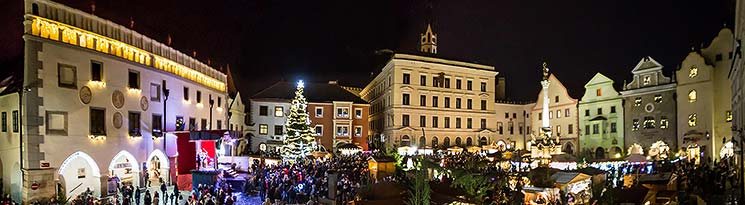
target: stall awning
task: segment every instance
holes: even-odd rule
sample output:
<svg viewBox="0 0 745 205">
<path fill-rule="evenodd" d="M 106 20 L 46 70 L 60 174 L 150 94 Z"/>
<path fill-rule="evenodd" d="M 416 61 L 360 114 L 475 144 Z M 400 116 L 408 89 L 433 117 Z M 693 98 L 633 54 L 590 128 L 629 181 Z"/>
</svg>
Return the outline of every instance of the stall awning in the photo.
<svg viewBox="0 0 745 205">
<path fill-rule="evenodd" d="M 192 140 L 218 140 L 222 138 L 227 133 L 231 138 L 235 139 L 241 136 L 239 131 L 223 130 L 204 130 L 202 131 L 190 131 L 189 139 Z"/>
</svg>

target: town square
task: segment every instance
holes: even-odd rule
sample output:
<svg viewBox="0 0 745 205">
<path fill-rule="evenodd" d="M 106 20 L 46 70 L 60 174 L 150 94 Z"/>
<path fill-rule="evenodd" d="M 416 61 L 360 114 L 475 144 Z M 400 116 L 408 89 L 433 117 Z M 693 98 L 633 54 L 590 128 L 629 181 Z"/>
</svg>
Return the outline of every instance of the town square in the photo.
<svg viewBox="0 0 745 205">
<path fill-rule="evenodd" d="M 0 27 L 6 30 L 0 39 L 0 205 L 31 204 L 116 205 L 332 205 L 344 204 L 419 205 L 524 204 L 528 205 L 695 204 L 745 204 L 745 62 L 742 41 L 745 37 L 745 0 L 687 1 L 445 1 L 441 0 L 319 1 L 249 1 L 143 0 L 119 1 L 67 0 L 9 0 L 1 2 Z"/>
</svg>

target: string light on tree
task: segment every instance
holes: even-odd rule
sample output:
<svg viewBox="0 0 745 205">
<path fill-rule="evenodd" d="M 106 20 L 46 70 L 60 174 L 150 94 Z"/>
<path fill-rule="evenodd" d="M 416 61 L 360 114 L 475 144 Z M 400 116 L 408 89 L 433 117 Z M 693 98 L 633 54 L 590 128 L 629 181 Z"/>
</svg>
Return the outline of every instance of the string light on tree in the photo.
<svg viewBox="0 0 745 205">
<path fill-rule="evenodd" d="M 282 156 L 285 161 L 296 161 L 305 157 L 311 154 L 311 152 L 315 150 L 316 144 L 313 135 L 313 131 L 310 125 L 310 121 L 307 109 L 307 101 L 304 95 L 304 81 L 298 81 L 295 93 L 295 97 L 292 102 L 289 114 L 287 116 L 286 127 L 287 131 L 283 141 L 283 151 Z"/>
</svg>

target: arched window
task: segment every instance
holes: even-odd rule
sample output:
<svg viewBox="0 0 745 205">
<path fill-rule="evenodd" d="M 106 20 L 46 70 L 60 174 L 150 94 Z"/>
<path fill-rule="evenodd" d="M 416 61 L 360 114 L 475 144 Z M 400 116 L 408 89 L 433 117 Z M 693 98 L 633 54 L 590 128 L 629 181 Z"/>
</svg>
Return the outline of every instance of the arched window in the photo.
<svg viewBox="0 0 745 205">
<path fill-rule="evenodd" d="M 426 145 L 426 138 L 423 136 L 421 136 L 419 140 L 419 142 L 418 146 L 421 147 L 425 147 Z"/>
<path fill-rule="evenodd" d="M 410 139 L 408 135 L 404 135 L 401 139 L 401 146 L 410 146 L 411 142 L 410 143 Z"/>
<path fill-rule="evenodd" d="M 39 15 L 39 8 L 37 4 L 35 3 L 33 3 L 32 6 L 32 14 L 35 15 Z"/>
<path fill-rule="evenodd" d="M 692 103 L 697 101 L 697 92 L 694 88 L 694 90 L 690 90 L 688 94 L 688 100 L 691 104 Z"/>
<path fill-rule="evenodd" d="M 479 145 L 483 146 L 488 144 L 488 141 L 486 137 L 481 137 L 479 144 Z"/>
<path fill-rule="evenodd" d="M 458 136 L 455 140 L 455 145 L 457 146 L 461 146 L 462 145 L 461 140 L 460 136 L 459 138 Z"/>
<path fill-rule="evenodd" d="M 446 148 L 450 147 L 450 141 L 449 137 L 445 137 L 443 143 L 444 148 Z"/>
<path fill-rule="evenodd" d="M 473 146 L 473 141 L 471 137 L 468 137 L 466 140 L 466 146 Z"/>
<path fill-rule="evenodd" d="M 438 139 L 437 137 L 433 137 L 432 140 L 431 144 L 433 148 L 437 148 L 438 146 Z"/>
</svg>

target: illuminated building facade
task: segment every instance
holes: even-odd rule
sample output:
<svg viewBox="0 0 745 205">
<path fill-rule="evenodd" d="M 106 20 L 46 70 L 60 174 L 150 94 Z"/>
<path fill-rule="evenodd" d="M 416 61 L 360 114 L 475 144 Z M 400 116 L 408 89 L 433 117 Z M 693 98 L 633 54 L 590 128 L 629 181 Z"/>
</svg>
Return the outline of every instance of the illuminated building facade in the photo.
<svg viewBox="0 0 745 205">
<path fill-rule="evenodd" d="M 690 52 L 686 58 L 682 61 L 681 66 L 676 72 L 677 88 L 677 131 L 678 141 L 677 148 L 682 148 L 698 145 L 704 154 L 704 159 L 709 158 L 713 160 L 718 158 L 720 150 L 725 142 L 730 140 L 732 135 L 732 119 L 731 84 L 728 76 L 734 56 L 733 49 L 734 40 L 732 31 L 724 27 L 706 48 Z"/>
<path fill-rule="evenodd" d="M 742 140 L 745 135 L 744 130 L 745 132 L 745 60 L 743 57 L 743 52 L 745 52 L 745 47 L 742 45 L 745 38 L 745 2 L 741 1 L 736 1 L 735 20 L 735 24 L 734 39 L 735 43 L 733 64 L 729 72 L 728 77 L 731 82 L 731 88 L 732 94 L 731 98 L 732 102 L 732 116 L 733 114 L 732 125 L 733 135 L 738 137 L 736 139 Z"/>
<path fill-rule="evenodd" d="M 204 129 L 227 129 L 227 109 L 226 75 L 176 50 L 125 27 L 55 2 L 44 0 L 26 0 L 24 11 L 24 77 L 21 108 L 9 113 L 18 113 L 18 131 L 23 141 L 23 156 L 1 153 L 3 179 L 16 200 L 26 202 L 45 200 L 59 193 L 71 198 L 90 188 L 96 197 L 108 197 L 115 189 L 109 181 L 116 179 L 142 187 L 149 180 L 153 186 L 159 185 L 159 177 L 169 183 L 175 174 L 176 165 L 173 157 L 177 154 L 173 132 Z M 18 93 L 1 96 L 3 103 L 8 103 L 18 97 Z M 146 172 L 149 178 L 143 178 Z"/>
<path fill-rule="evenodd" d="M 364 150 L 368 150 L 369 116 L 369 104 L 344 87 L 338 85 L 336 81 L 330 81 L 326 83 L 305 83 L 304 94 L 308 102 L 307 111 L 309 115 L 310 125 L 315 133 L 315 141 L 327 151 L 336 151 L 339 146 L 347 144 L 354 144 Z M 279 151 L 283 143 L 283 138 L 287 131 L 286 123 L 292 101 L 295 96 L 296 84 L 289 82 L 278 82 L 263 90 L 251 97 L 250 102 L 251 109 L 250 116 L 252 124 L 250 130 L 252 136 L 251 149 L 255 151 Z"/>
<path fill-rule="evenodd" d="M 625 125 L 624 136 L 625 145 L 630 145 L 636 143 L 640 144 L 646 151 L 655 142 L 662 141 L 669 145 L 677 145 L 677 135 L 676 104 L 675 99 L 676 85 L 675 81 L 670 78 L 663 75 L 662 70 L 663 66 L 655 60 L 650 57 L 644 57 L 637 64 L 632 71 L 633 79 L 630 83 L 625 84 L 621 94 L 624 101 L 624 119 Z"/>
<path fill-rule="evenodd" d="M 579 115 L 579 141 L 582 153 L 592 155 L 591 159 L 619 158 L 623 156 L 624 142 L 624 110 L 622 106 L 622 99 L 620 94 L 613 86 L 614 81 L 598 72 L 585 86 L 585 92 L 578 105 Z"/>
<path fill-rule="evenodd" d="M 558 79 L 554 74 L 550 74 L 541 83 L 545 82 L 551 86 L 544 87 L 538 94 L 536 102 L 530 110 L 531 129 L 530 133 L 538 139 L 542 138 L 543 128 L 547 126 L 551 127 L 551 132 L 550 139 L 558 138 L 561 145 L 561 152 L 568 154 L 575 154 L 578 149 L 578 123 L 577 108 L 578 100 L 571 97 L 566 88 Z M 544 108 L 544 103 L 548 105 Z"/>
</svg>

